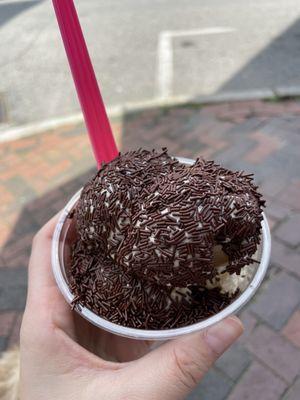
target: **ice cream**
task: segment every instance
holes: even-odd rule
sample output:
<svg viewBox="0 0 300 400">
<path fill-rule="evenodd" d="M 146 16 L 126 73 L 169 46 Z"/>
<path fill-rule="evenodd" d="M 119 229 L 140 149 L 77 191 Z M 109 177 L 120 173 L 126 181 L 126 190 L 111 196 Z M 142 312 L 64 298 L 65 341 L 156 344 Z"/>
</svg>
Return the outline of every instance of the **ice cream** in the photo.
<svg viewBox="0 0 300 400">
<path fill-rule="evenodd" d="M 78 239 L 72 250 L 71 280 L 76 306 L 85 305 L 104 318 L 126 326 L 151 329 L 161 329 L 180 326 L 196 322 L 218 311 L 230 303 L 237 294 L 239 285 L 235 285 L 236 290 L 224 290 L 231 277 L 239 277 L 251 263 L 260 240 L 263 201 L 250 175 L 225 169 L 210 161 L 199 159 L 191 166 L 184 165 L 168 155 L 167 150 L 161 152 L 141 150 L 125 153 L 100 169 L 96 175 L 84 188 L 75 211 L 74 222 L 76 226 Z"/>
</svg>

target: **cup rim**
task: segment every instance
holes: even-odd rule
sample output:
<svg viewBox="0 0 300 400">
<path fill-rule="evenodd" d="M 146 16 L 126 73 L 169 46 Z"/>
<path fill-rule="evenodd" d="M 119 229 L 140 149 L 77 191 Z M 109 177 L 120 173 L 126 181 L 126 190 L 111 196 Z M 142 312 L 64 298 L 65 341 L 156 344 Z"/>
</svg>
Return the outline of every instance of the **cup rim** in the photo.
<svg viewBox="0 0 300 400">
<path fill-rule="evenodd" d="M 235 313 L 247 303 L 255 294 L 262 282 L 266 274 L 269 264 L 271 249 L 271 235 L 266 215 L 262 213 L 263 217 L 262 226 L 262 251 L 260 263 L 251 281 L 248 286 L 242 294 L 230 304 L 218 313 L 202 321 L 182 327 L 162 330 L 154 330 L 138 329 L 119 325 L 109 321 L 99 316 L 84 306 L 80 305 L 80 310 L 75 309 L 80 315 L 96 326 L 114 334 L 129 338 L 145 340 L 165 340 L 179 337 L 183 335 L 191 333 L 205 329 L 214 324 Z M 66 301 L 71 304 L 75 296 L 71 292 L 68 284 L 62 272 L 59 257 L 59 247 L 61 232 L 64 224 L 71 210 L 79 199 L 82 189 L 80 189 L 69 201 L 61 213 L 53 234 L 51 258 L 52 270 L 57 284 Z M 195 160 L 178 157 L 179 161 L 189 164 Z"/>
</svg>

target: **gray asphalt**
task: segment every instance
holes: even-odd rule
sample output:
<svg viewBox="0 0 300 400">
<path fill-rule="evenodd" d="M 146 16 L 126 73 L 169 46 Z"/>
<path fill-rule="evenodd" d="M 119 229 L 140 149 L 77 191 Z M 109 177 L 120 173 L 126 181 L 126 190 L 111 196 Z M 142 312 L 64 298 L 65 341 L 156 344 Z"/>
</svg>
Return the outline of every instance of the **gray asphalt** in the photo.
<svg viewBox="0 0 300 400">
<path fill-rule="evenodd" d="M 194 35 L 175 37 L 171 40 L 174 74 L 169 96 L 183 95 L 194 96 L 251 89 L 274 88 L 281 86 L 300 86 L 300 4 L 299 0 L 261 0 L 256 2 L 247 0 L 154 0 L 76 0 L 77 6 L 89 49 L 102 90 L 106 105 L 113 105 L 152 99 L 160 94 L 157 82 L 158 39 L 160 32 L 190 30 L 219 27 L 232 28 L 234 32 L 209 35 Z M 8 123 L 20 124 L 73 114 L 80 110 L 52 8 L 51 1 L 12 1 L 0 1 L 0 101 L 6 105 Z"/>
</svg>

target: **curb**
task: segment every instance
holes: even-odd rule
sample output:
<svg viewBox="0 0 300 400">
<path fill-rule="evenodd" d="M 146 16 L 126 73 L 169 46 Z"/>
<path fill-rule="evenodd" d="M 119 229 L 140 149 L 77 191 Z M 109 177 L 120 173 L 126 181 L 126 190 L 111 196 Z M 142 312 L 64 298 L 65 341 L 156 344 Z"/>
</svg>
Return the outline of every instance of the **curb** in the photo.
<svg viewBox="0 0 300 400">
<path fill-rule="evenodd" d="M 180 96 L 170 97 L 166 99 L 159 99 L 159 98 L 137 102 L 127 103 L 106 108 L 109 118 L 114 119 L 122 118 L 125 114 L 128 114 L 160 107 L 167 107 L 189 105 L 205 105 L 225 102 L 229 102 L 253 100 L 263 100 L 274 99 L 283 100 L 287 98 L 300 96 L 300 86 L 285 87 L 283 86 L 272 89 L 264 88 L 266 89 L 251 90 L 236 92 L 224 92 L 211 95 L 197 96 Z M 83 123 L 83 116 L 80 112 L 72 115 L 46 120 L 30 124 L 26 124 L 21 126 L 13 126 L 5 125 L 0 128 L 0 144 L 43 133 L 47 131 L 62 128 L 69 125 L 75 125 Z"/>
</svg>

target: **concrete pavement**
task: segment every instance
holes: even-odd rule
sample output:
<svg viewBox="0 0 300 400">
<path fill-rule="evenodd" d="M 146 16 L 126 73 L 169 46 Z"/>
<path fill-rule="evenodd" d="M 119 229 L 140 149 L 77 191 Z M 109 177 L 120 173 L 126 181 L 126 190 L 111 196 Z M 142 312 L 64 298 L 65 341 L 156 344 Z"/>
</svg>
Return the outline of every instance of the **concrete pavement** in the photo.
<svg viewBox="0 0 300 400">
<path fill-rule="evenodd" d="M 77 0 L 76 3 L 89 48 L 107 105 L 113 105 L 179 95 L 194 97 L 217 93 L 269 88 L 274 89 L 282 87 L 300 88 L 298 46 L 300 4 L 298 0 L 262 0 L 258 2 L 249 2 L 236 0 L 184 0 L 177 2 L 170 0 L 155 0 L 150 2 L 146 0 Z M 5 0 L 0 2 L 0 106 L 5 112 L 0 113 L 2 122 L 17 125 L 72 114 L 80 110 L 50 1 L 34 0 Z M 167 34 L 169 38 L 165 47 L 161 41 Z M 167 84 L 168 90 L 162 89 Z"/>
</svg>

